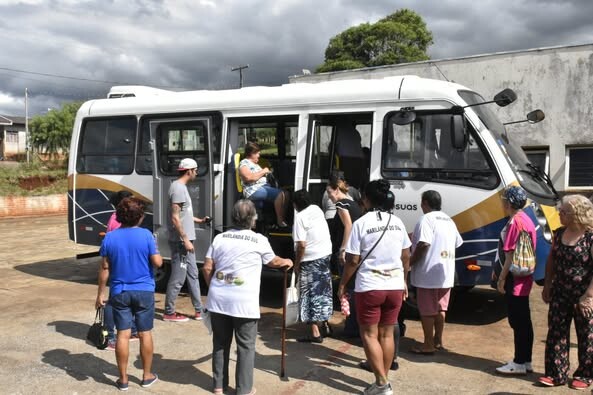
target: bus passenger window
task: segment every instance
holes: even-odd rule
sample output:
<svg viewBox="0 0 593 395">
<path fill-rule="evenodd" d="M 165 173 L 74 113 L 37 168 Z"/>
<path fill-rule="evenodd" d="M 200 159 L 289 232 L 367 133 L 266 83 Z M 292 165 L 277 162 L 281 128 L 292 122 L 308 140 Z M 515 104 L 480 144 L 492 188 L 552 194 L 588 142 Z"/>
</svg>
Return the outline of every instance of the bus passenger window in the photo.
<svg viewBox="0 0 593 395">
<path fill-rule="evenodd" d="M 207 153 L 207 146 L 206 137 L 207 133 L 206 124 L 201 121 L 185 124 L 186 125 L 172 124 L 164 124 L 160 126 L 157 131 L 157 139 L 160 147 L 159 151 L 159 162 L 160 170 L 166 175 L 177 175 L 177 167 L 180 160 L 186 157 L 194 158 L 198 162 L 200 170 L 205 170 L 208 168 Z"/>
<path fill-rule="evenodd" d="M 315 127 L 315 133 L 313 142 L 310 174 L 310 178 L 317 179 L 326 178 L 330 171 L 330 146 L 334 127 L 317 124 Z"/>
<path fill-rule="evenodd" d="M 133 171 L 137 121 L 135 117 L 123 117 L 108 119 L 90 119 L 85 121 L 82 126 L 77 165 L 78 173 L 95 174 L 129 174 Z"/>
</svg>

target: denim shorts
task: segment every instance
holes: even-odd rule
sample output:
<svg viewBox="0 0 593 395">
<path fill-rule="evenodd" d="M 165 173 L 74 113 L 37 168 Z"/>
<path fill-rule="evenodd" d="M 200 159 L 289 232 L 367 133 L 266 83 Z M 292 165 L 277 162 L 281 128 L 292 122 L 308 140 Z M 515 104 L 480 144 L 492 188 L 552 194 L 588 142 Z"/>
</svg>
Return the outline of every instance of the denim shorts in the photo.
<svg viewBox="0 0 593 395">
<path fill-rule="evenodd" d="M 110 298 L 110 302 L 113 308 L 113 312 L 115 324 L 117 331 L 131 329 L 133 319 L 135 321 L 138 332 L 150 331 L 153 327 L 154 313 L 155 309 L 154 292 L 150 291 L 125 291 Z"/>
<path fill-rule="evenodd" d="M 251 194 L 248 199 L 255 201 L 266 201 L 273 202 L 276 198 L 280 192 L 280 189 L 272 187 L 268 184 L 264 184 L 264 185 Z"/>
</svg>

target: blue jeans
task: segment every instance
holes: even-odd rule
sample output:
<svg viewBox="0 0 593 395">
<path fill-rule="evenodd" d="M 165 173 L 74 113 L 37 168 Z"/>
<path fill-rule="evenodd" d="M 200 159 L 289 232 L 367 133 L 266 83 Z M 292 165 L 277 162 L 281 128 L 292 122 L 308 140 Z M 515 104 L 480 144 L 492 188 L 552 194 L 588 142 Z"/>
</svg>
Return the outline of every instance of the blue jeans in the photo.
<svg viewBox="0 0 593 395">
<path fill-rule="evenodd" d="M 108 333 L 108 340 L 115 341 L 115 324 L 113 312 L 113 308 L 110 302 L 111 301 L 107 301 L 104 308 L 104 325 L 106 326 Z M 132 336 L 137 336 L 137 331 L 136 324 L 134 320 L 132 320 L 132 324 L 131 328 Z"/>
<path fill-rule="evenodd" d="M 155 305 L 154 300 L 154 292 L 150 291 L 125 291 L 117 295 L 111 296 L 110 301 L 113 307 L 113 314 L 115 325 L 118 331 L 130 329 L 134 321 L 138 331 L 143 332 L 152 330 L 153 326 Z"/>
<path fill-rule="evenodd" d="M 248 199 L 254 201 L 261 201 L 274 202 L 276 198 L 280 193 L 280 189 L 275 188 L 265 183 L 264 185 L 251 194 Z"/>
</svg>

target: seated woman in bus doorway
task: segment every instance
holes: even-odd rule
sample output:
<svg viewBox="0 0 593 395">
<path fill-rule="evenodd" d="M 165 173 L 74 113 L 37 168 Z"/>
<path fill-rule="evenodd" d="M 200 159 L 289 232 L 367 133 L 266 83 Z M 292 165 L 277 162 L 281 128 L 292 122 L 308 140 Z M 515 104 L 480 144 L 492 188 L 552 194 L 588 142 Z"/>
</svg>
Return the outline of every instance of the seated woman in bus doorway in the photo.
<svg viewBox="0 0 593 395">
<path fill-rule="evenodd" d="M 244 197 L 250 200 L 255 201 L 273 202 L 278 226 L 283 227 L 287 227 L 285 220 L 285 205 L 286 199 L 283 191 L 268 184 L 266 176 L 271 173 L 270 169 L 266 167 L 262 169 L 258 164 L 261 150 L 260 146 L 254 142 L 248 142 L 245 147 L 244 159 L 239 163 L 239 173 L 243 189 Z"/>
</svg>

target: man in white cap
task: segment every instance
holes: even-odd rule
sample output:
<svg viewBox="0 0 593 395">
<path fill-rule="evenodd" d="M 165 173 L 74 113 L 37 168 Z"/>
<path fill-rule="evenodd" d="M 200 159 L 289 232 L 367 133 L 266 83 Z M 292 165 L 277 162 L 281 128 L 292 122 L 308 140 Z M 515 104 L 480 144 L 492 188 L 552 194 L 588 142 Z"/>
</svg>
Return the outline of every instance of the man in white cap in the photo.
<svg viewBox="0 0 593 395">
<path fill-rule="evenodd" d="M 167 287 L 163 320 L 174 322 L 184 322 L 190 319 L 186 316 L 175 312 L 175 302 L 180 290 L 187 279 L 189 292 L 195 311 L 193 318 L 200 320 L 202 308 L 199 280 L 199 273 L 196 263 L 194 247 L 195 233 L 194 223 L 206 223 L 210 221 L 209 217 L 200 218 L 194 217 L 191 198 L 187 188 L 187 183 L 195 179 L 197 175 L 198 166 L 196 161 L 190 158 L 184 158 L 178 165 L 179 178 L 171 184 L 169 189 L 170 211 L 168 224 L 169 236 L 169 244 L 171 252 L 171 274 Z"/>
</svg>

